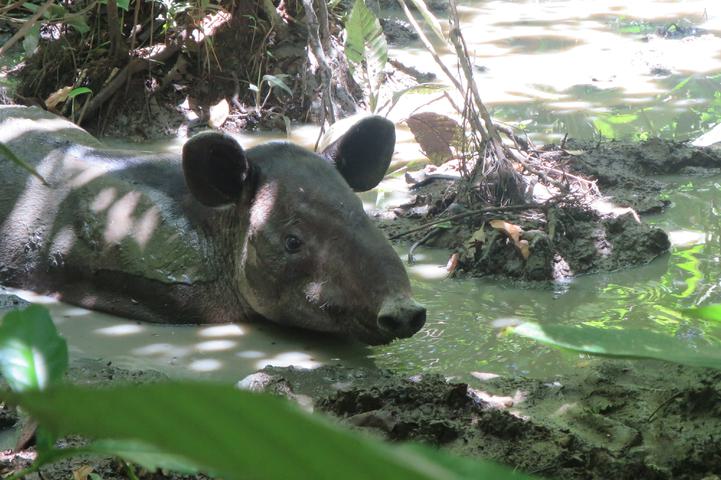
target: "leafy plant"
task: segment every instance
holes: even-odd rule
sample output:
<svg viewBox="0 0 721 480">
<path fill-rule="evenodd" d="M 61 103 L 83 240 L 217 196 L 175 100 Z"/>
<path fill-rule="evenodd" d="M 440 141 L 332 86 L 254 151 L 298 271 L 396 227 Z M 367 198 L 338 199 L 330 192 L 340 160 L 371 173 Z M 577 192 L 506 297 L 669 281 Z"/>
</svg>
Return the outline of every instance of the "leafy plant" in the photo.
<svg viewBox="0 0 721 480">
<path fill-rule="evenodd" d="M 368 87 L 369 95 L 369 105 L 371 112 L 375 112 L 378 106 L 380 89 L 383 79 L 383 71 L 388 59 L 388 46 L 379 20 L 367 6 L 364 0 L 356 0 L 345 25 L 346 33 L 345 54 L 352 72 L 360 75 Z"/>
<path fill-rule="evenodd" d="M 258 81 L 258 85 L 250 83 L 248 88 L 255 93 L 255 99 L 256 111 L 262 110 L 265 106 L 274 88 L 277 88 L 284 91 L 289 95 L 292 96 L 292 91 L 285 82 L 285 79 L 289 78 L 289 75 L 285 74 L 270 75 L 266 74 Z M 268 85 L 268 90 L 262 101 L 261 100 L 263 87 L 264 83 Z"/>
<path fill-rule="evenodd" d="M 542 325 L 531 322 L 526 322 L 514 327 L 511 332 L 558 348 L 600 356 L 622 358 L 639 358 L 663 360 L 686 365 L 721 369 L 721 351 L 717 345 L 706 343 L 689 344 L 670 336 L 639 329 L 617 329 L 611 330 L 604 328 L 584 326 Z M 721 320 L 721 304 L 698 309 L 686 310 L 687 314 L 706 319 Z"/>
</svg>

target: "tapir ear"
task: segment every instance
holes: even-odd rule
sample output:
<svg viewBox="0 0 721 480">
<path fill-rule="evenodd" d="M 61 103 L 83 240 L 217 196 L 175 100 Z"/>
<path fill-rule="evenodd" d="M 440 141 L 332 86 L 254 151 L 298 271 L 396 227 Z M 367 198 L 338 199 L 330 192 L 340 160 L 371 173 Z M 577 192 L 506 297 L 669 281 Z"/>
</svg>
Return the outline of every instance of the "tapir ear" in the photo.
<svg viewBox="0 0 721 480">
<path fill-rule="evenodd" d="M 184 144 L 182 154 L 182 160 L 185 179 L 189 190 L 198 201 L 207 206 L 216 207 L 230 204 L 236 202 L 240 198 L 245 181 L 249 177 L 250 167 L 242 147 L 232 137 L 216 132 L 205 132 L 194 136 Z"/>
<path fill-rule="evenodd" d="M 370 190 L 380 183 L 388 169 L 395 147 L 395 128 L 392 122 L 383 117 L 377 116 L 371 116 L 362 119 L 353 125 L 345 134 L 322 151 L 321 155 L 334 165 L 354 191 L 360 192 Z"/>
</svg>

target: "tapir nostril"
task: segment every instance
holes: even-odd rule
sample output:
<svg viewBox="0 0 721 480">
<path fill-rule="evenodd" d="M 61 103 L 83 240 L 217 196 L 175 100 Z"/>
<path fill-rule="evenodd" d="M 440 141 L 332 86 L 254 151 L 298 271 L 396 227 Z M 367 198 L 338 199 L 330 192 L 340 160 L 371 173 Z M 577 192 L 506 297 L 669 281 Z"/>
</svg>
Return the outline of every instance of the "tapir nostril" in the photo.
<svg viewBox="0 0 721 480">
<path fill-rule="evenodd" d="M 380 314 L 377 321 L 379 327 L 383 330 L 397 337 L 404 338 L 411 336 L 424 326 L 426 319 L 426 309 L 419 305 L 405 306 L 393 310 L 396 311 Z"/>
</svg>

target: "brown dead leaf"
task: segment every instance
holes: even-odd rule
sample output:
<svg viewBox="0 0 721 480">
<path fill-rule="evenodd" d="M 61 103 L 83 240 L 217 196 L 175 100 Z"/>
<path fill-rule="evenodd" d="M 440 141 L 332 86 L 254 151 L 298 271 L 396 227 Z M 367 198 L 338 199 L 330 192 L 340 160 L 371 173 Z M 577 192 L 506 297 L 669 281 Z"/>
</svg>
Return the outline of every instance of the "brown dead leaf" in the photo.
<svg viewBox="0 0 721 480">
<path fill-rule="evenodd" d="M 209 117 L 208 125 L 213 128 L 220 128 L 226 120 L 230 113 L 229 109 L 229 105 L 226 99 L 223 99 L 215 105 L 211 106 L 209 110 Z"/>
<path fill-rule="evenodd" d="M 529 246 L 527 240 L 522 240 L 520 237 L 524 230 L 519 226 L 499 219 L 490 220 L 489 224 L 496 230 L 504 232 L 513 242 L 525 259 L 527 259 L 530 254 Z"/>
<path fill-rule="evenodd" d="M 461 133 L 461 128 L 456 121 L 449 117 L 432 112 L 421 112 L 413 115 L 406 120 L 408 126 L 425 155 L 435 164 L 440 164 L 452 158 L 453 154 L 451 148 L 455 139 L 459 137 Z"/>
<path fill-rule="evenodd" d="M 457 253 L 453 253 L 448 262 L 446 268 L 448 275 L 452 275 L 458 267 L 459 261 L 459 254 Z"/>
<path fill-rule="evenodd" d="M 93 466 L 85 465 L 73 471 L 73 480 L 87 480 L 89 476 L 93 471 Z"/>
<path fill-rule="evenodd" d="M 45 105 L 48 110 L 54 110 L 57 105 L 64 102 L 67 98 L 69 94 L 73 89 L 73 86 L 67 86 L 59 89 L 50 95 L 48 97 L 45 101 Z"/>
<path fill-rule="evenodd" d="M 574 156 L 579 156 L 585 153 L 587 153 L 583 150 L 563 150 L 565 153 Z"/>
</svg>

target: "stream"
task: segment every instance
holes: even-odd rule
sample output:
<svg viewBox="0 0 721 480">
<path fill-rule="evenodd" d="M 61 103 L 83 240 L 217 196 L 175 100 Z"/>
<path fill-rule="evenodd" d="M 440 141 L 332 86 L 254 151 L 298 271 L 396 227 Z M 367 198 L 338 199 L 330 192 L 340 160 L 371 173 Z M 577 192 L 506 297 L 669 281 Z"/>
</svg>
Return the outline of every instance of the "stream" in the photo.
<svg viewBox="0 0 721 480">
<path fill-rule="evenodd" d="M 595 361 L 586 356 L 564 352 L 504 333 L 503 327 L 513 321 L 644 329 L 674 336 L 683 342 L 721 341 L 721 326 L 683 317 L 678 309 L 721 302 L 721 176 L 675 176 L 664 178 L 671 206 L 662 214 L 644 218 L 669 232 L 673 245 L 670 253 L 638 269 L 583 276 L 554 285 L 520 286 L 516 283 L 481 279 L 446 279 L 445 267 L 449 252 L 420 248 L 417 252 L 418 263 L 408 267 L 415 295 L 429 310 L 426 326 L 414 337 L 378 347 L 367 347 L 335 337 L 259 324 L 196 326 L 152 325 L 92 312 L 22 291 L 22 298 L 47 305 L 62 334 L 69 340 L 72 361 L 95 357 L 119 367 L 159 370 L 172 376 L 236 381 L 267 365 L 311 367 L 338 362 L 351 366 L 376 365 L 403 373 L 434 372 L 469 382 L 480 372 L 545 377 L 586 367 Z M 599 132 L 618 138 L 643 139 L 652 135 L 689 140 L 712 128 L 721 109 L 721 36 L 721 5 L 708 1 L 515 1 L 466 2 L 462 7 L 464 30 L 476 63 L 480 92 L 495 118 L 521 127 L 538 143 L 560 140 L 565 134 L 580 139 L 596 138 Z M 408 193 L 398 174 L 387 179 L 377 190 L 362 197 L 368 209 L 399 204 Z M 395 164 L 391 167 L 398 172 L 422 158 L 411 134 L 400 126 Z M 436 70 L 418 44 L 393 48 L 391 54 L 424 71 Z M 312 147 L 318 130 L 304 126 L 293 131 L 293 140 Z M 426 99 L 400 103 L 390 117 L 399 122 Z M 667 39 L 657 33 L 674 23 L 691 34 Z M 178 142 L 140 146 L 141 149 L 179 149 Z M 246 146 L 274 137 L 249 135 L 240 140 Z M 140 148 L 117 139 L 108 143 L 117 147 Z M 396 251 L 405 259 L 409 245 L 399 244 Z"/>
</svg>

